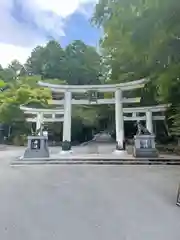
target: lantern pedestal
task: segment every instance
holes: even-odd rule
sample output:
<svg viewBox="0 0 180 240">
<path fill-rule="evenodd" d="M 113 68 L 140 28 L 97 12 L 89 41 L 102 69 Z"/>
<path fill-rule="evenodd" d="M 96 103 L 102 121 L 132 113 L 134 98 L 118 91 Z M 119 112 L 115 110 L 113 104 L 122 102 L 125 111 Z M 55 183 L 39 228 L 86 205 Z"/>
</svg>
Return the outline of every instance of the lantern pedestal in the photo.
<svg viewBox="0 0 180 240">
<path fill-rule="evenodd" d="M 28 146 L 26 150 L 25 151 L 23 158 L 36 158 L 34 159 L 41 158 L 48 158 L 49 156 L 48 142 L 48 138 L 45 136 L 28 136 Z"/>
</svg>

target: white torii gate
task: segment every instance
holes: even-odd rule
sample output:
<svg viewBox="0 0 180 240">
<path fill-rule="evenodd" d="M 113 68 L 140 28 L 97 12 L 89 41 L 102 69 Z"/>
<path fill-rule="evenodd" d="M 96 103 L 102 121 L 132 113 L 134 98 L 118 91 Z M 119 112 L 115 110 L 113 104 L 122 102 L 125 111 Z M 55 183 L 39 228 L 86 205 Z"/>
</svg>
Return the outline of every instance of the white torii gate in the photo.
<svg viewBox="0 0 180 240">
<path fill-rule="evenodd" d="M 83 104 L 115 104 L 115 114 L 116 132 L 117 150 L 123 150 L 124 142 L 124 120 L 146 120 L 147 129 L 152 133 L 153 132 L 152 121 L 153 119 L 160 120 L 164 119 L 164 116 L 153 116 L 151 112 L 159 112 L 164 111 L 168 107 L 164 105 L 141 108 L 123 108 L 123 103 L 135 103 L 140 102 L 140 98 L 123 98 L 123 91 L 133 90 L 134 89 L 141 88 L 149 81 L 145 79 L 120 84 L 94 85 L 59 85 L 51 84 L 43 82 L 39 82 L 39 85 L 43 87 L 47 87 L 53 92 L 60 93 L 64 93 L 64 100 L 52 100 L 50 104 L 59 105 L 63 105 L 64 107 L 63 135 L 63 142 L 69 143 L 71 149 L 71 120 L 72 104 Z M 106 99 L 98 99 L 94 100 L 90 99 L 89 100 L 85 99 L 78 100 L 73 98 L 71 93 L 88 93 L 92 94 L 93 91 L 95 93 L 100 92 L 98 93 L 113 92 L 114 94 L 114 98 Z M 146 114 L 143 117 L 137 116 L 137 114 L 143 112 Z M 124 113 L 131 113 L 134 114 L 130 117 L 124 115 Z"/>
<path fill-rule="evenodd" d="M 27 117 L 26 120 L 28 122 L 35 122 L 36 124 L 36 131 L 40 129 L 41 129 L 43 123 L 46 122 L 63 122 L 64 120 L 64 109 L 62 108 L 49 109 L 33 108 L 28 107 L 21 105 L 20 108 L 24 113 L 30 115 L 28 114 L 35 115 L 35 117 Z M 61 115 L 61 117 L 58 116 Z"/>
<path fill-rule="evenodd" d="M 86 103 L 82 102 L 82 100 L 78 100 L 72 99 L 72 93 L 90 93 L 95 92 L 93 93 L 102 92 L 114 92 L 116 98 L 108 100 L 115 104 L 115 114 L 116 128 L 116 132 L 117 150 L 124 150 L 124 130 L 123 107 L 123 103 L 128 101 L 129 102 L 137 102 L 137 98 L 135 99 L 127 99 L 123 98 L 123 91 L 131 90 L 141 88 L 149 81 L 145 79 L 141 79 L 143 80 L 139 80 L 131 82 L 117 84 L 97 85 L 59 85 L 51 84 L 43 82 L 39 82 L 39 86 L 50 88 L 52 92 L 64 93 L 64 100 L 59 101 L 58 105 L 64 104 L 64 111 L 63 134 L 63 141 L 66 145 L 69 144 L 69 151 L 71 148 L 71 119 L 72 105 L 73 103 L 82 104 L 101 104 L 103 103 L 108 104 L 107 99 L 101 99 L 94 101 L 86 101 Z"/>
<path fill-rule="evenodd" d="M 149 132 L 153 133 L 153 121 L 164 120 L 165 116 L 161 114 L 166 110 L 169 105 L 159 105 L 157 106 L 140 107 L 130 108 L 123 108 L 123 117 L 124 121 L 145 121 L 146 123 L 146 128 L 147 128 Z M 24 106 L 20 106 L 21 110 L 23 110 L 25 114 L 31 114 L 36 116 L 34 117 L 27 117 L 26 120 L 28 122 L 35 122 L 36 124 L 36 130 L 40 129 L 42 124 L 45 122 L 63 122 L 64 120 L 64 110 L 62 109 L 57 110 L 56 108 L 54 109 L 39 109 L 29 108 Z M 139 116 L 140 113 L 144 113 L 144 116 Z M 157 115 L 153 116 L 153 113 L 160 113 Z M 60 115 L 61 113 L 62 117 L 57 117 L 57 115 Z M 131 116 L 126 116 L 126 114 L 131 114 Z"/>
</svg>

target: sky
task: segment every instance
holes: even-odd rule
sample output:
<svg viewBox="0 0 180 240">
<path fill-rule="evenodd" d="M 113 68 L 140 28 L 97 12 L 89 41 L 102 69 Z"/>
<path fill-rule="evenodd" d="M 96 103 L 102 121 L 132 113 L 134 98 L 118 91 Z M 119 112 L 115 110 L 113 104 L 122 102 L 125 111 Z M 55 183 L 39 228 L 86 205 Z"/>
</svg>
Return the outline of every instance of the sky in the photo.
<svg viewBox="0 0 180 240">
<path fill-rule="evenodd" d="M 12 60 L 16 59 L 23 63 L 25 63 L 33 48 L 39 45 L 44 45 L 48 40 L 53 39 L 57 40 L 63 47 L 75 40 L 80 39 L 87 44 L 97 46 L 100 35 L 100 33 L 98 29 L 92 27 L 89 20 L 92 15 L 94 7 L 98 0 L 0 0 L 0 64 L 5 68 Z"/>
</svg>

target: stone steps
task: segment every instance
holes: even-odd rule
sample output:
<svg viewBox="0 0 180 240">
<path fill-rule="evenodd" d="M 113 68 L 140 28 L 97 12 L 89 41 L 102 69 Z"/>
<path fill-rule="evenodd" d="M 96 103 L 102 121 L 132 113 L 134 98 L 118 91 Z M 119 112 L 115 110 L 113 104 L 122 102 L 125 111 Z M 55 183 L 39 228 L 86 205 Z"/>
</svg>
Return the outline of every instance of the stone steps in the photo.
<svg viewBox="0 0 180 240">
<path fill-rule="evenodd" d="M 180 159 L 168 160 L 170 159 L 135 159 L 137 160 L 123 159 L 118 160 L 116 159 L 62 159 L 54 160 L 56 159 L 48 160 L 43 160 L 37 159 L 33 160 L 29 159 L 30 160 L 13 160 L 11 163 L 12 166 L 31 165 L 51 165 L 64 164 L 62 165 L 85 164 L 104 165 L 180 165 Z"/>
</svg>

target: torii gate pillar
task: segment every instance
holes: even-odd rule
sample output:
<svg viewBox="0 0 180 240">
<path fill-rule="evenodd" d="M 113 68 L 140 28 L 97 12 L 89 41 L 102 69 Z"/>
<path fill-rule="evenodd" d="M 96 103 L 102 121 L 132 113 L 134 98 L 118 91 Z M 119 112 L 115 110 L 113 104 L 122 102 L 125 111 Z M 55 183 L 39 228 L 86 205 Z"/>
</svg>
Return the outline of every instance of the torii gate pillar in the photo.
<svg viewBox="0 0 180 240">
<path fill-rule="evenodd" d="M 116 133 L 116 141 L 117 143 L 116 150 L 124 150 L 125 146 L 124 145 L 124 125 L 123 110 L 122 95 L 122 91 L 121 89 L 117 89 L 115 92 L 115 117 Z"/>
</svg>

